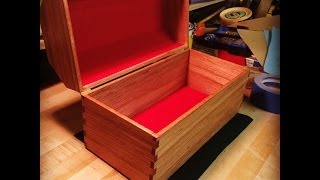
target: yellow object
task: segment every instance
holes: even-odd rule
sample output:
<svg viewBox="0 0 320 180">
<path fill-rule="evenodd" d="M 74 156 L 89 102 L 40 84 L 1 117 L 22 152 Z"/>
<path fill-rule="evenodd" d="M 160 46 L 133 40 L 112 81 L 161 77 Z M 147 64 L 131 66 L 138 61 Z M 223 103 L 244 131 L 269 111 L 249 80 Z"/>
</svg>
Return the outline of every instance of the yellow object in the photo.
<svg viewBox="0 0 320 180">
<path fill-rule="evenodd" d="M 193 37 L 191 36 L 189 36 L 189 48 L 192 48 L 193 41 Z"/>
<path fill-rule="evenodd" d="M 189 35 L 188 33 L 189 37 L 189 48 L 192 48 L 193 39 L 195 28 L 196 30 L 196 26 L 195 22 L 194 24 L 189 22 Z"/>
<path fill-rule="evenodd" d="M 229 8 L 224 10 L 220 13 L 220 17 L 221 25 L 228 25 L 242 21 L 249 19 L 252 15 L 252 11 L 248 8 L 242 7 L 232 7 L 234 8 Z"/>
</svg>

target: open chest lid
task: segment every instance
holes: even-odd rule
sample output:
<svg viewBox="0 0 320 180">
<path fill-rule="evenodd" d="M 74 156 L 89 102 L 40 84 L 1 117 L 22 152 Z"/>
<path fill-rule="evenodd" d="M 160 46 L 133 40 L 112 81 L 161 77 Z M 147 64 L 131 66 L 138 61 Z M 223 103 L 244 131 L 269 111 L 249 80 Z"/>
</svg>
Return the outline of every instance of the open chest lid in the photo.
<svg viewBox="0 0 320 180">
<path fill-rule="evenodd" d="M 65 85 L 69 88 L 81 92 L 90 89 L 159 60 L 182 51 L 188 48 L 188 0 L 123 0 L 119 1 L 111 0 L 45 0 L 41 6 L 41 24 L 49 62 Z"/>
</svg>

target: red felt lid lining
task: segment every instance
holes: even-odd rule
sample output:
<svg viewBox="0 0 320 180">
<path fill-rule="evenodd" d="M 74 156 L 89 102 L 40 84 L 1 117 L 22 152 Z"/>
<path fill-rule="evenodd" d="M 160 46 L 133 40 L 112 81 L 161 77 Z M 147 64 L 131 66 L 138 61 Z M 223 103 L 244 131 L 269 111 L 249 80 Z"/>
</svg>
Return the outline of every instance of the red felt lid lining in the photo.
<svg viewBox="0 0 320 180">
<path fill-rule="evenodd" d="M 175 23 L 169 23 L 164 21 L 175 21 L 174 18 L 165 18 L 166 11 L 163 5 L 171 1 L 155 0 L 141 0 L 137 1 L 127 0 L 116 1 L 112 0 L 69 0 L 68 2 L 79 65 L 82 83 L 84 86 L 120 71 L 133 66 L 168 51 L 183 45 L 177 42 L 166 26 L 166 24 L 177 24 Z"/>
</svg>

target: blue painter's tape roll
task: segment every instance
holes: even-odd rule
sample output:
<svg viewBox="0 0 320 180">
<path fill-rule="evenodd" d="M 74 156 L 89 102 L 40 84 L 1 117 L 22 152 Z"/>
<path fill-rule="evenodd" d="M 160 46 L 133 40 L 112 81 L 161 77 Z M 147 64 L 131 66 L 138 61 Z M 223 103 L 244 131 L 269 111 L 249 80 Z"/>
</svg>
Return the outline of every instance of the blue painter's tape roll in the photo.
<svg viewBox="0 0 320 180">
<path fill-rule="evenodd" d="M 251 93 L 250 98 L 251 102 L 256 106 L 266 111 L 277 114 L 280 114 L 280 76 L 279 76 L 263 74 L 258 76 L 254 77 L 254 82 Z"/>
</svg>

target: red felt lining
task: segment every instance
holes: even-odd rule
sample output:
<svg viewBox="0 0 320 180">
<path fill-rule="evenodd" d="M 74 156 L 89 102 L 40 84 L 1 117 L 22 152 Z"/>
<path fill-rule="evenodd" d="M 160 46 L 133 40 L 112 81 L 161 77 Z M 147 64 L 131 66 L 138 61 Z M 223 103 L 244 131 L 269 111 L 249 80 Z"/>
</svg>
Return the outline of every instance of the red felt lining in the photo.
<svg viewBox="0 0 320 180">
<path fill-rule="evenodd" d="M 141 0 L 137 1 L 127 0 L 116 1 L 112 0 L 68 0 L 69 9 L 80 70 L 82 82 L 83 85 L 89 84 L 120 71 L 180 46 L 182 45 L 175 41 L 174 34 L 176 32 L 171 32 L 166 25 L 168 21 L 176 22 L 174 18 L 165 18 L 168 8 L 167 3 L 171 1 L 157 0 Z"/>
<path fill-rule="evenodd" d="M 208 95 L 196 90 L 186 86 L 183 87 L 160 101 L 148 108 L 144 111 L 136 115 L 132 119 L 145 127 L 156 133 L 158 132 L 176 119 L 201 101 L 208 96 Z"/>
<path fill-rule="evenodd" d="M 77 53 L 80 55 L 79 60 L 82 81 L 83 85 L 91 83 L 120 71 L 133 66 L 158 55 L 166 52 L 180 46 L 181 45 L 172 41 L 167 37 L 165 33 L 159 32 L 154 32 L 154 33 L 146 35 L 137 36 L 122 42 L 117 43 L 113 45 L 107 45 L 90 51 L 82 52 Z M 149 38 L 146 38 L 147 35 Z"/>
</svg>

